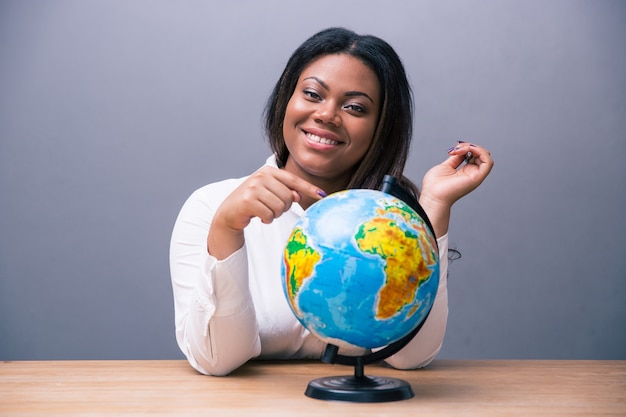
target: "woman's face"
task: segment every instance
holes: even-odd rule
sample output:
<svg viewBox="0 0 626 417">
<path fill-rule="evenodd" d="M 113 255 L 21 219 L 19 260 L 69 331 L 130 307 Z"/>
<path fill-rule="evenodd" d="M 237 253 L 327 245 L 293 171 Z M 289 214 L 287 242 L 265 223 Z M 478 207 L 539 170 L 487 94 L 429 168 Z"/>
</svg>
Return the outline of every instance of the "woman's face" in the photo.
<svg viewBox="0 0 626 417">
<path fill-rule="evenodd" d="M 334 54 L 320 57 L 313 61 L 302 71 L 293 94 L 287 106 L 283 126 L 283 134 L 289 154 L 285 169 L 331 192 L 346 187 L 356 168 L 371 144 L 377 124 L 380 104 L 380 87 L 375 73 L 359 60 L 347 54 Z"/>
</svg>

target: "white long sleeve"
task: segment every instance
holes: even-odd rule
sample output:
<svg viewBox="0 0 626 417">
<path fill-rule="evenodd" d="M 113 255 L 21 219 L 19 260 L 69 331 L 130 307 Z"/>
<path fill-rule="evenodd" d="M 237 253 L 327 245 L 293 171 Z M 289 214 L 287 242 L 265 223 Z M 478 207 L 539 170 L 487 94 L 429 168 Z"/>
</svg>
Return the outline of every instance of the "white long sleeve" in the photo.
<svg viewBox="0 0 626 417">
<path fill-rule="evenodd" d="M 219 199 L 219 189 L 210 186 L 195 192 L 187 201 L 180 212 L 172 234 L 170 249 L 170 265 L 175 305 L 176 338 L 179 346 L 193 367 L 203 373 L 224 376 L 261 352 L 256 317 L 248 283 L 247 259 L 245 246 L 225 260 L 219 262 L 208 254 L 206 243 L 211 220 L 217 206 L 206 198 L 207 193 Z"/>
<path fill-rule="evenodd" d="M 202 373 L 212 375 L 226 375 L 252 358 L 281 359 L 319 358 L 326 345 L 307 331 L 298 321 L 290 309 L 282 288 L 280 268 L 285 243 L 295 223 L 304 212 L 297 204 L 269 225 L 254 219 L 244 231 L 246 245 L 226 259 L 219 261 L 208 254 L 206 247 L 208 231 L 214 214 L 221 203 L 245 178 L 210 184 L 194 192 L 184 204 L 175 223 L 170 246 L 170 265 L 175 306 L 176 337 L 179 347 L 193 367 Z M 440 250 L 440 281 L 437 297 L 426 323 L 411 343 L 387 361 L 392 366 L 405 369 L 420 367 L 429 363 L 440 350 L 445 331 L 448 313 L 447 284 L 447 235 L 438 239 Z M 268 160 L 268 164 L 275 165 L 273 157 Z M 358 354 L 348 351 L 339 353 Z"/>
</svg>

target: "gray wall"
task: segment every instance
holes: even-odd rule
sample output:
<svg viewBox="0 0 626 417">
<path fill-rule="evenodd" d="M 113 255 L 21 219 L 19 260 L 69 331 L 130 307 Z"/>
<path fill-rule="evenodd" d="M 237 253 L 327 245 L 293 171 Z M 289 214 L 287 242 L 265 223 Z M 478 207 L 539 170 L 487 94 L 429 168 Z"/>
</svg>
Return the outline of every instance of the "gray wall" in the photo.
<svg viewBox="0 0 626 417">
<path fill-rule="evenodd" d="M 247 174 L 261 165 L 270 151 L 261 133 L 261 111 L 265 100 L 293 48 L 315 31 L 335 24 L 378 35 L 392 43 L 403 58 L 416 94 L 415 142 L 407 174 L 415 180 L 446 156 L 446 149 L 458 139 L 470 139 L 490 148 L 497 164 L 482 187 L 454 207 L 450 241 L 464 256 L 450 266 L 450 322 L 441 358 L 535 358 L 626 359 L 626 209 L 626 2 L 605 0 L 467 1 L 314 1 L 249 1 L 245 2 L 92 0 L 0 1 L 0 360 L 39 359 L 181 358 L 175 343 L 168 251 L 171 228 L 182 203 L 195 188 L 216 180 Z"/>
</svg>

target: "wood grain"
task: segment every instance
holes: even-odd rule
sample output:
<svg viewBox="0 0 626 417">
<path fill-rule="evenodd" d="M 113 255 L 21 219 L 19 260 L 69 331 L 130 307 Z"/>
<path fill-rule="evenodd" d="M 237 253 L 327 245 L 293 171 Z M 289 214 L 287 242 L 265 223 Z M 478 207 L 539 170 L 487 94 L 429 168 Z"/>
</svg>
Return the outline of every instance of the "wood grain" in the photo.
<svg viewBox="0 0 626 417">
<path fill-rule="evenodd" d="M 410 400 L 382 403 L 352 403 L 311 399 L 303 394 L 311 379 L 325 376 L 351 374 L 352 370 L 348 367 L 311 362 L 251 362 L 228 377 L 211 377 L 198 374 L 184 360 L 162 361 L 44 361 L 4 362 L 0 364 L 0 416 L 59 416 L 188 415 L 233 416 L 319 416 L 323 415 L 362 416 L 466 416 L 626 416 L 626 361 L 554 361 L 526 360 L 436 361 L 425 369 L 413 371 L 399 371 L 376 365 L 365 367 L 366 374 L 401 378 L 411 383 L 415 396 Z"/>
</svg>

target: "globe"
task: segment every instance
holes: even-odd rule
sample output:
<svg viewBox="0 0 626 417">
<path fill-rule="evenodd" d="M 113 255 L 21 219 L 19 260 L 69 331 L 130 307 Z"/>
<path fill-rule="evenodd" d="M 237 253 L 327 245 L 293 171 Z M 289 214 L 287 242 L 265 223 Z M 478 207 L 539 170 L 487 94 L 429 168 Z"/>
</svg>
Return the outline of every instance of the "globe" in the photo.
<svg viewBox="0 0 626 417">
<path fill-rule="evenodd" d="M 399 340 L 412 331 L 424 321 L 434 302 L 439 282 L 439 258 L 436 240 L 423 218 L 403 200 L 378 190 L 353 189 L 332 194 L 310 206 L 295 225 L 286 243 L 282 266 L 283 289 L 293 312 L 305 328 L 328 344 L 371 349 L 382 347 Z"/>
</svg>

